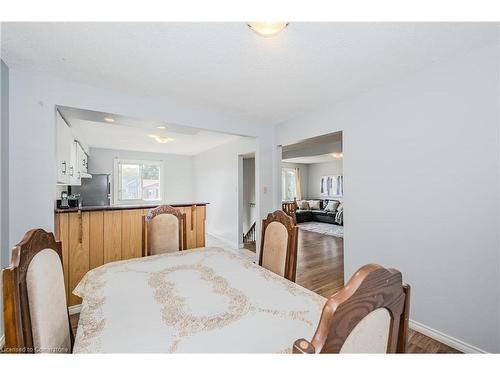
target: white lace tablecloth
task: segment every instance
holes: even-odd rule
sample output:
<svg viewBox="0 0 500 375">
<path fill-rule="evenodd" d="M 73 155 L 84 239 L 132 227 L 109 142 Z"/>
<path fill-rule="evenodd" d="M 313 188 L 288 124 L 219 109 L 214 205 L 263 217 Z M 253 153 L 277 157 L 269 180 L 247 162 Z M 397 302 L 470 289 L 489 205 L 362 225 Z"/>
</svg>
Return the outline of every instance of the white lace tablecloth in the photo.
<svg viewBox="0 0 500 375">
<path fill-rule="evenodd" d="M 109 263 L 88 272 L 73 292 L 83 299 L 74 348 L 75 353 L 147 352 L 189 352 L 194 353 L 217 352 L 267 352 L 271 353 L 290 352 L 293 342 L 299 338 L 311 339 L 317 326 L 325 299 L 318 295 L 269 271 L 234 253 L 220 248 L 202 248 L 181 252 Z"/>
</svg>

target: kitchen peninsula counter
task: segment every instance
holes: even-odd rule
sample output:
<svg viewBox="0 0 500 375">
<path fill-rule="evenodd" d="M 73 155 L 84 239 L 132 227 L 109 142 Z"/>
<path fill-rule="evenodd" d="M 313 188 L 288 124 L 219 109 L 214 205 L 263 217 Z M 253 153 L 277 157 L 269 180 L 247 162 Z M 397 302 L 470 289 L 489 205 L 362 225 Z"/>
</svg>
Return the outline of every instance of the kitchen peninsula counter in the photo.
<svg viewBox="0 0 500 375">
<path fill-rule="evenodd" d="M 163 203 L 153 204 L 131 205 L 114 205 L 92 206 L 73 207 L 67 208 L 55 208 L 55 213 L 61 213 L 76 212 L 80 211 L 84 212 L 89 211 L 111 211 L 120 210 L 143 209 L 149 209 L 157 207 L 160 205 L 169 205 L 173 207 L 184 207 L 201 206 L 205 206 L 209 204 L 208 202 L 191 202 L 187 203 Z"/>
<path fill-rule="evenodd" d="M 90 270 L 107 263 L 144 256 L 144 249 L 147 241 L 144 231 L 144 218 L 148 213 L 150 209 L 159 206 L 157 205 L 84 206 L 80 208 L 55 209 L 55 237 L 62 242 L 62 259 L 68 306 L 80 305 L 81 299 L 71 293 L 85 274 Z M 188 203 L 170 203 L 169 205 L 176 207 L 185 215 L 186 249 L 201 248 L 205 246 L 205 227 L 207 202 L 190 202 Z"/>
</svg>

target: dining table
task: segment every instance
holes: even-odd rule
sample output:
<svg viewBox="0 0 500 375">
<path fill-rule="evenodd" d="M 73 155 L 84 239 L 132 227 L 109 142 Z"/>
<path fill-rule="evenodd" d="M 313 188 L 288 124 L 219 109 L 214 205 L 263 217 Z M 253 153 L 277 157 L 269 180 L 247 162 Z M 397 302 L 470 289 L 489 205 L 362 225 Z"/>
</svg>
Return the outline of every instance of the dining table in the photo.
<svg viewBox="0 0 500 375">
<path fill-rule="evenodd" d="M 250 259 L 234 251 L 217 247 L 206 247 L 109 263 L 88 271 L 72 293 L 83 298 L 73 353 L 279 353 L 291 353 L 294 341 L 300 338 L 311 339 L 316 330 L 326 299 L 260 266 Z"/>
</svg>

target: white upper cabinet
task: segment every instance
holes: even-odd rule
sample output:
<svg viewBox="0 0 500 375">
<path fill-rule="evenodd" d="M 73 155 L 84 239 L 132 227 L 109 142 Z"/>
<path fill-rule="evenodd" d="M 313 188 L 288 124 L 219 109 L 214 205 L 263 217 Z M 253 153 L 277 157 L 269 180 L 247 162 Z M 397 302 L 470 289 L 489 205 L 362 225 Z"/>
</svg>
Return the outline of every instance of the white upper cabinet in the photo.
<svg viewBox="0 0 500 375">
<path fill-rule="evenodd" d="M 81 185 L 81 179 L 84 178 L 87 173 L 87 155 L 78 141 L 73 141 L 73 145 L 71 155 L 70 179 L 71 185 Z"/>
<path fill-rule="evenodd" d="M 74 140 L 71 133 L 70 129 L 58 111 L 56 111 L 56 137 L 57 151 L 56 149 L 57 157 L 57 183 L 62 184 L 70 184 L 71 153 L 72 147 Z"/>
<path fill-rule="evenodd" d="M 81 173 L 87 173 L 88 169 L 88 159 L 87 155 L 79 142 L 76 142 L 76 152 L 78 168 Z"/>
<path fill-rule="evenodd" d="M 70 128 L 57 110 L 56 113 L 56 134 L 57 152 L 57 184 L 74 185 L 81 185 L 82 174 L 85 177 L 90 177 L 87 175 L 88 163 L 88 157 L 84 150 L 78 141 L 76 141 Z"/>
<path fill-rule="evenodd" d="M 78 168 L 79 168 L 77 152 L 78 144 L 74 139 L 71 144 L 70 170 L 70 185 L 81 185 L 81 173 Z"/>
</svg>

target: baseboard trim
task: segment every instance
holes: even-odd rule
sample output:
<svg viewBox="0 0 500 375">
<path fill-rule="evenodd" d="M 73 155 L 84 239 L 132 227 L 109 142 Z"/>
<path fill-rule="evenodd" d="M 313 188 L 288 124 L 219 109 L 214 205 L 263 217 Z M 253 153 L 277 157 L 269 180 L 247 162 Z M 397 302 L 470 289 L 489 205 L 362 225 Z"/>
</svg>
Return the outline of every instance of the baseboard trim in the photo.
<svg viewBox="0 0 500 375">
<path fill-rule="evenodd" d="M 206 234 L 211 236 L 233 249 L 237 249 L 239 248 L 239 244 L 235 243 L 233 243 L 225 238 L 222 237 L 214 234 L 210 233 L 207 232 Z"/>
<path fill-rule="evenodd" d="M 427 336 L 451 347 L 464 353 L 489 353 L 484 350 L 462 341 L 425 325 L 410 319 L 409 324 L 410 329 L 412 329 Z"/>
<path fill-rule="evenodd" d="M 81 309 L 81 303 L 80 305 L 76 305 L 68 307 L 69 316 L 70 315 L 72 315 L 80 313 Z"/>
</svg>

